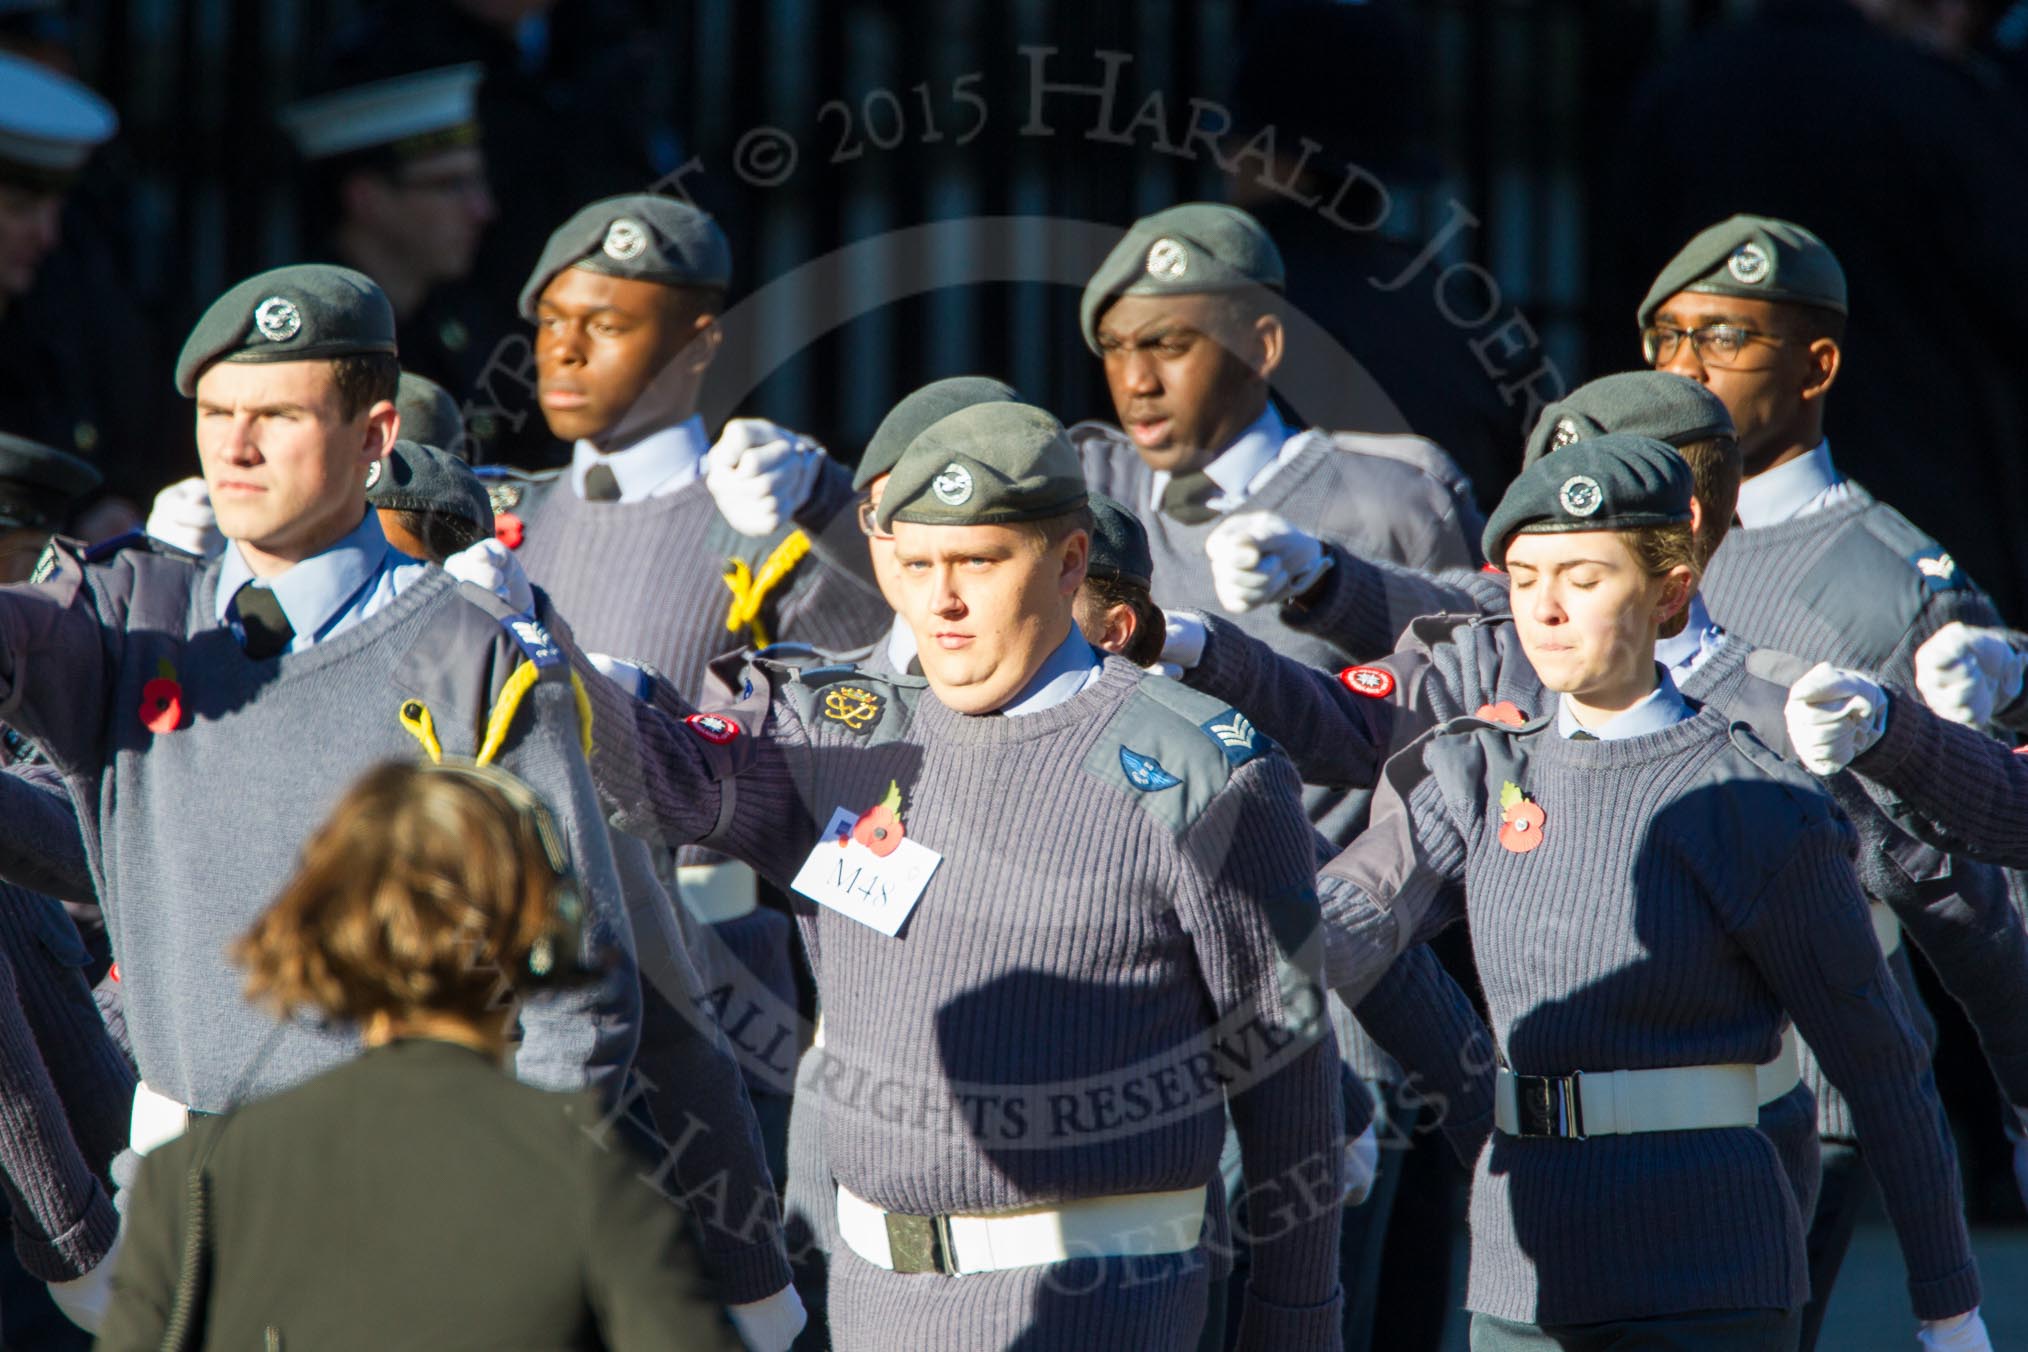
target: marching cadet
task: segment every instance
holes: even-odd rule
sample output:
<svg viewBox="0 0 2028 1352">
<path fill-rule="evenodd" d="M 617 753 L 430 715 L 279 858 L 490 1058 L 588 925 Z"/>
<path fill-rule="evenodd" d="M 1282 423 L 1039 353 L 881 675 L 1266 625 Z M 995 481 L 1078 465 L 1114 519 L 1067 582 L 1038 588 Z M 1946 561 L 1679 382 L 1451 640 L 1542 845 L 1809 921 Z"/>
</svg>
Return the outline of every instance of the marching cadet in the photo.
<svg viewBox="0 0 2028 1352">
<path fill-rule="evenodd" d="M 369 469 L 366 502 L 379 516 L 382 529 L 392 547 L 412 557 L 440 564 L 482 540 L 494 539 L 494 520 L 486 487 L 464 462 L 435 446 L 403 438 L 393 443 L 376 467 Z"/>
<path fill-rule="evenodd" d="M 1535 463 L 1514 482 L 1486 529 L 1486 554 L 1512 577 L 1515 623 L 1526 656 L 1556 700 L 1519 727 L 1487 716 L 1450 721 L 1387 771 L 1371 827 L 1321 875 L 1331 983 L 1355 1000 L 1400 949 L 1466 917 L 1500 1049 L 1494 1134 L 1474 1178 L 1469 1306 L 1478 1350 L 1626 1347 L 1793 1349 L 1807 1288 L 1802 1219 L 1756 1116 L 1758 1070 L 1780 1047 L 1785 1010 L 1843 1089 L 1872 1151 L 1909 1271 L 1924 1346 L 1987 1348 L 1951 1143 L 1920 1042 L 1880 952 L 1850 860 L 1853 837 L 1827 795 L 1712 706 L 1694 711 L 1654 653 L 1659 632 L 1681 616 L 1697 583 L 1690 468 L 1664 442 L 1620 434 L 1577 443 Z"/>
<path fill-rule="evenodd" d="M 182 1132 L 190 1117 L 296 1082 L 357 1052 L 353 1030 L 290 1024 L 256 1057 L 270 1030 L 223 964 L 226 932 L 247 922 L 291 867 L 304 832 L 357 770 L 391 757 L 459 755 L 509 767 L 556 803 L 584 893 L 587 951 L 609 955 L 614 968 L 593 990 L 531 1001 L 522 1013 L 517 1073 L 542 1087 L 597 1087 L 613 1097 L 634 1048 L 639 1002 L 632 937 L 586 763 L 576 682 L 539 624 L 391 549 L 362 486 L 391 439 L 397 378 L 392 310 L 371 280 L 345 269 L 315 264 L 258 275 L 230 288 L 197 322 L 177 367 L 177 389 L 197 401 L 200 455 L 221 528 L 233 543 L 210 563 L 152 550 L 141 537 L 86 552 L 59 543 L 32 585 L 0 589 L 0 684 L 8 718 L 61 772 L 74 800 L 120 969 L 124 1008 L 144 1083 L 136 1093 L 130 1146 L 140 1153 Z M 697 1157 L 675 1163 L 677 1182 L 700 1182 L 752 1139 L 725 1103 L 705 1102 L 698 1115 L 721 1125 Z M 726 1085 L 737 1083 L 729 1055 L 720 1051 Z"/>
<path fill-rule="evenodd" d="M 850 496 L 848 475 L 813 445 L 762 422 L 734 422 L 712 449 L 698 405 L 702 384 L 717 349 L 732 259 L 723 233 L 709 216 L 675 199 L 642 194 L 599 200 L 579 210 L 554 232 L 520 294 L 521 313 L 535 325 L 540 405 L 553 434 L 574 444 L 570 467 L 533 476 L 506 470 L 489 479 L 501 538 L 589 651 L 652 666 L 694 698 L 702 689 L 706 662 L 729 650 L 790 640 L 828 649 L 865 645 L 890 622 L 877 590 L 809 559 L 810 538 L 793 520 L 730 521 L 705 480 L 715 465 L 737 473 L 743 461 L 790 462 L 805 486 L 800 504 L 823 520 Z M 678 860 L 673 881 L 682 903 L 707 923 L 726 956 L 785 1007 L 795 1005 L 789 921 L 760 901 L 752 871 L 741 864 L 693 852 Z M 786 1145 L 788 1066 L 747 1057 L 747 1078 L 778 1172 Z"/>
<path fill-rule="evenodd" d="M 1837 470 L 1822 430 L 1826 403 L 1839 371 L 1847 308 L 1846 280 L 1838 260 L 1817 236 L 1797 224 L 1738 214 L 1699 233 L 1660 271 L 1638 310 L 1644 354 L 1652 366 L 1697 380 L 1721 397 L 1732 414 L 1745 463 L 1735 527 L 1711 559 L 1703 588 L 1711 612 L 1729 631 L 1754 644 L 1852 669 L 1905 689 L 1914 683 L 1914 655 L 1926 640 L 1953 621 L 1984 627 L 2000 622 L 1989 600 L 1944 548 Z M 1812 1299 L 1801 1345 L 1810 1347 L 1859 1211 L 1871 1189 L 1865 1169 L 1846 1140 L 1834 1140 L 1824 1159 L 1825 1186 L 1811 1240 Z"/>
<path fill-rule="evenodd" d="M 311 171 L 311 219 L 325 225 L 329 236 L 313 243 L 313 254 L 331 257 L 374 278 L 394 305 L 404 365 L 468 397 L 481 378 L 492 345 L 473 329 L 481 323 L 472 298 L 460 284 L 470 275 L 482 237 L 495 215 L 475 103 L 482 67 L 469 63 L 408 73 L 320 93 L 283 108 L 279 120 Z M 474 430 L 498 434 L 489 421 Z"/>
<path fill-rule="evenodd" d="M 1097 269 L 1081 296 L 1079 318 L 1085 343 L 1101 360 L 1119 424 L 1085 423 L 1071 429 L 1091 486 L 1136 511 L 1147 530 L 1155 572 L 1154 596 L 1167 609 L 1214 605 L 1210 544 L 1225 517 L 1240 510 L 1281 512 L 1354 552 L 1421 568 L 1468 567 L 1475 562 L 1471 537 L 1478 520 L 1469 482 L 1444 452 L 1423 438 L 1293 429 L 1270 398 L 1287 337 L 1280 313 L 1284 271 L 1277 247 L 1253 216 L 1227 204 L 1185 203 L 1136 221 Z M 1270 612 L 1241 621 L 1259 638 L 1315 665 L 1337 667 L 1376 656 L 1387 647 L 1347 652 L 1291 629 Z M 1365 795 L 1307 785 L 1304 799 L 1312 820 L 1328 839 L 1342 847 L 1364 822 Z M 1339 1040 L 1355 1070 L 1381 1095 L 1400 1080 L 1398 1069 L 1376 1051 L 1342 1010 L 1334 1010 Z M 1349 1269 L 1377 1270 L 1386 1206 L 1369 1205 L 1346 1215 L 1346 1224 L 1377 1238 L 1345 1244 L 1348 1293 L 1369 1288 Z M 1355 1328 L 1371 1316 L 1355 1308 L 1348 1317 Z"/>
<path fill-rule="evenodd" d="M 595 769 L 629 828 L 727 850 L 792 888 L 824 1011 L 823 1155 L 834 1177 L 839 1247 L 829 1281 L 834 1347 L 1193 1348 L 1204 1317 L 1207 1262 L 1199 1248 L 1229 1100 L 1258 1219 L 1242 1347 L 1336 1347 L 1341 1314 L 1335 1267 L 1343 1103 L 1328 1021 L 1306 978 L 1314 853 L 1286 760 L 1231 710 L 1092 650 L 1072 621 L 1091 536 L 1079 459 L 1056 420 L 1026 405 L 989 403 L 955 412 L 915 437 L 885 483 L 876 525 L 892 532 L 900 610 L 915 630 L 924 677 L 880 676 L 848 666 L 784 668 L 759 658 L 731 678 L 731 703 L 700 712 L 668 681 L 655 681 L 653 706 L 627 704 L 614 687 L 593 694 L 604 716 L 638 720 L 638 758 Z M 1256 1027 L 1248 1073 L 1226 1085 L 1211 1049 L 1236 1026 Z M 862 693 L 844 717 L 825 696 L 843 683 Z"/>
<path fill-rule="evenodd" d="M 1554 701 L 1516 639 L 1514 619 L 1505 613 L 1435 616 L 1416 621 L 1391 658 L 1331 676 L 1285 659 L 1222 620 L 1181 615 L 1170 618 L 1171 635 L 1198 634 L 1190 643 L 1171 643 L 1169 657 L 1191 659 L 1188 683 L 1247 711 L 1261 730 L 1295 748 L 1299 773 L 1324 782 L 1366 782 L 1379 762 L 1431 725 L 1466 715 L 1517 723 L 1539 714 Z M 1968 1013 L 2002 1089 L 2012 1098 L 2028 1090 L 2028 1023 L 2019 994 L 2028 979 L 2028 937 L 1994 870 L 1957 860 L 1897 827 L 1848 775 L 1828 785 L 1860 836 L 1860 870 L 1884 951 L 1926 1041 L 1932 1028 L 1902 944 L 1904 925 Z M 1705 387 L 1662 372 L 1629 372 L 1590 382 L 1546 410 L 1528 445 L 1527 462 L 1607 431 L 1645 435 L 1674 444 L 1691 467 L 1699 561 L 1722 545 L 1740 485 L 1740 459 L 1725 409 Z M 1758 649 L 1712 623 L 1694 593 L 1681 631 L 1660 638 L 1656 654 L 1687 700 L 1716 707 L 1786 754 L 1788 741 L 1780 709 L 1802 662 L 1785 654 Z M 1775 1098 L 1798 1083 L 1794 1068 L 1764 1078 L 1762 1126 L 1781 1150 L 1806 1215 L 1818 1190 L 1818 1150 L 1811 1124 L 1834 1140 L 1850 1140 L 1853 1129 L 1845 1101 L 1808 1048 L 1802 1048 L 1799 1080 L 1811 1090 Z"/>
</svg>

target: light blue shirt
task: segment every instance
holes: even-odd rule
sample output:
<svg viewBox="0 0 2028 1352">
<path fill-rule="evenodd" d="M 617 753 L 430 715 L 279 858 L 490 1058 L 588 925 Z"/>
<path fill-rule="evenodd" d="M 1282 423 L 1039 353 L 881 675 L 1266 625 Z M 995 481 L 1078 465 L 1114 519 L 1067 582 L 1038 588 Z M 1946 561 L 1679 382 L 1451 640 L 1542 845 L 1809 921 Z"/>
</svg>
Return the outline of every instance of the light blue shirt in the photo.
<svg viewBox="0 0 2028 1352">
<path fill-rule="evenodd" d="M 607 456 L 582 439 L 575 443 L 570 471 L 571 489 L 583 499 L 585 476 L 591 465 L 603 462 L 614 474 L 622 503 L 634 503 L 680 491 L 699 479 L 709 447 L 701 414 L 652 434 L 624 450 Z"/>
<path fill-rule="evenodd" d="M 1712 620 L 1701 598 L 1701 593 L 1696 593 L 1690 600 L 1687 619 L 1683 630 L 1673 637 L 1658 640 L 1655 652 L 1656 658 L 1674 678 L 1680 688 L 1726 641 L 1725 631 Z"/>
<path fill-rule="evenodd" d="M 1101 675 L 1101 658 L 1074 625 L 1065 640 L 1042 664 L 1024 687 L 997 712 L 1012 717 L 1037 713 L 1064 703 L 1078 694 Z"/>
<path fill-rule="evenodd" d="M 1598 726 L 1588 727 L 1581 725 L 1570 711 L 1567 700 L 1559 696 L 1557 719 L 1557 730 L 1560 736 L 1568 739 L 1581 730 L 1600 740 L 1616 740 L 1640 736 L 1660 731 L 1692 716 L 1692 711 L 1680 694 L 1667 668 L 1657 663 L 1658 685 L 1647 697 Z"/>
<path fill-rule="evenodd" d="M 1853 498 L 1854 486 L 1835 468 L 1826 439 L 1805 455 L 1742 482 L 1736 511 L 1740 524 L 1749 529 L 1773 525 L 1827 510 Z"/>
<path fill-rule="evenodd" d="M 1262 414 L 1203 469 L 1220 490 L 1205 504 L 1219 513 L 1237 509 L 1270 469 L 1275 468 L 1297 434 L 1280 416 L 1271 400 Z M 1149 511 L 1158 511 L 1171 475 L 1166 471 L 1156 471 L 1152 478 Z"/>
<path fill-rule="evenodd" d="M 359 525 L 335 544 L 259 585 L 272 589 L 295 635 L 283 652 L 296 653 L 358 625 L 391 603 L 401 590 L 420 577 L 431 567 L 397 551 L 386 541 L 377 511 L 366 510 Z M 231 604 L 242 586 L 255 580 L 236 542 L 230 542 L 223 554 L 214 607 L 216 619 L 243 642 L 244 634 Z"/>
</svg>

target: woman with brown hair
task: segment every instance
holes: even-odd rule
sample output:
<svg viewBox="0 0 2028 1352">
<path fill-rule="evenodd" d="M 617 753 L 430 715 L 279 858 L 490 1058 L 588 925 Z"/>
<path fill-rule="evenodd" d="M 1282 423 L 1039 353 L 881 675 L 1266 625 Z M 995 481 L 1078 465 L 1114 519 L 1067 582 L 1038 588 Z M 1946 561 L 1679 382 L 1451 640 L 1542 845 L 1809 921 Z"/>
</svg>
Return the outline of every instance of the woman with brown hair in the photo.
<svg viewBox="0 0 2028 1352">
<path fill-rule="evenodd" d="M 362 1348 L 738 1348 L 700 1271 L 682 1211 L 653 1185 L 592 1096 L 553 1094 L 518 1083 L 504 1068 L 521 994 L 599 975 L 579 965 L 580 909 L 561 832 L 533 791 L 495 768 L 448 764 L 379 766 L 350 791 L 306 850 L 298 875 L 234 948 L 251 996 L 279 1013 L 357 1023 L 368 1050 L 358 1059 L 293 1089 L 206 1121 L 143 1161 L 101 1347 L 124 1351 L 170 1347 Z"/>
</svg>

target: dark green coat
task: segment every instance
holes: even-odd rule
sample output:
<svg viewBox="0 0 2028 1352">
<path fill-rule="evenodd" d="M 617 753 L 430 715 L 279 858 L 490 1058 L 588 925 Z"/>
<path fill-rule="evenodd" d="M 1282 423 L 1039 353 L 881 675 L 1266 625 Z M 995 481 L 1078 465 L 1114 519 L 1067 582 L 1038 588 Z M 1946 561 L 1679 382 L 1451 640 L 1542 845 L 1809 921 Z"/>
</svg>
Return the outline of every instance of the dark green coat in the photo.
<svg viewBox="0 0 2028 1352">
<path fill-rule="evenodd" d="M 394 1042 L 224 1119 L 207 1120 L 142 1162 L 116 1272 L 114 1301 L 97 1347 L 123 1352 L 157 1352 L 184 1254 L 187 1173 L 207 1140 L 218 1138 L 208 1160 L 211 1273 L 202 1347 L 310 1352 L 364 1349 L 736 1349 L 677 1208 L 640 1177 L 650 1171 L 624 1148 L 591 1096 L 555 1094 L 520 1084 L 476 1052 L 441 1041 Z"/>
</svg>

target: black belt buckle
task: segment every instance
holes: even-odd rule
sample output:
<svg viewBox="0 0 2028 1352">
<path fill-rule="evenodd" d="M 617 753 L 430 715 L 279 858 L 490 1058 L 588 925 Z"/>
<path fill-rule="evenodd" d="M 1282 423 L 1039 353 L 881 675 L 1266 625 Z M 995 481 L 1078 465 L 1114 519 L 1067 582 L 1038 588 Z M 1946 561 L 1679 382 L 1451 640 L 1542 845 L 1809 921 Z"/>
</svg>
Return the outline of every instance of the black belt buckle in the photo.
<svg viewBox="0 0 2028 1352">
<path fill-rule="evenodd" d="M 889 1212 L 884 1217 L 890 1249 L 891 1269 L 898 1274 L 924 1274 L 955 1275 L 955 1267 L 951 1253 L 948 1218 L 941 1216 L 925 1217 Z"/>
<path fill-rule="evenodd" d="M 1517 1135 L 1585 1140 L 1578 1073 L 1567 1076 L 1536 1076 L 1516 1075 L 1514 1079 L 1517 1113 Z"/>
</svg>

